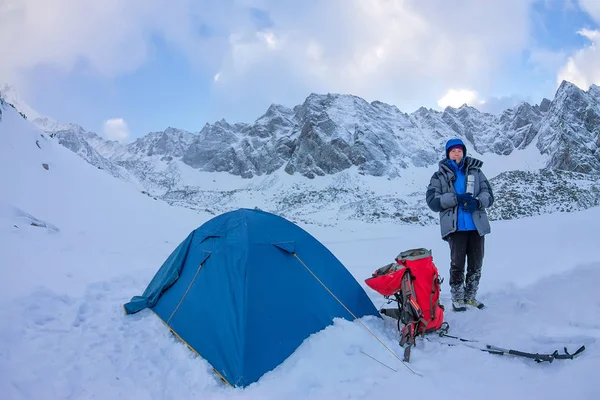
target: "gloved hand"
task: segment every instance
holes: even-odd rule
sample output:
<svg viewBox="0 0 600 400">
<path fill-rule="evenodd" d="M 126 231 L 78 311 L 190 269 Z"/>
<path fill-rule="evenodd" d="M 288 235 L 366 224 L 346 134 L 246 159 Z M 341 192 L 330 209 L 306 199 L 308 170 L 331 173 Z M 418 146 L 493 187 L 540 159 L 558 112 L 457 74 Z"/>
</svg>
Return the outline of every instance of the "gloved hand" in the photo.
<svg viewBox="0 0 600 400">
<path fill-rule="evenodd" d="M 470 196 L 463 205 L 463 210 L 468 211 L 466 212 L 472 213 L 479 208 L 480 202 L 479 204 L 479 200 L 476 199 L 471 196 Z"/>
<path fill-rule="evenodd" d="M 466 206 L 470 199 L 474 199 L 473 198 L 471 193 L 467 193 L 463 194 L 457 194 L 457 200 L 458 204 L 464 207 Z"/>
</svg>

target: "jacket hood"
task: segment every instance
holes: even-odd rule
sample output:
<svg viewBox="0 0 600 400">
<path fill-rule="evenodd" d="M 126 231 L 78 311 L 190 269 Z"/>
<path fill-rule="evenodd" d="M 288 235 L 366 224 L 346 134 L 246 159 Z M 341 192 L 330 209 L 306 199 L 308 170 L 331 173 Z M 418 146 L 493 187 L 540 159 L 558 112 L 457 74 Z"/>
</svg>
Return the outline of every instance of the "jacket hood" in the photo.
<svg viewBox="0 0 600 400">
<path fill-rule="evenodd" d="M 463 150 L 463 157 L 467 157 L 467 150 L 466 146 L 462 140 L 457 138 L 453 139 L 451 139 L 446 142 L 445 149 L 446 158 L 448 159 L 449 157 L 449 149 L 454 146 L 461 146 Z"/>
</svg>

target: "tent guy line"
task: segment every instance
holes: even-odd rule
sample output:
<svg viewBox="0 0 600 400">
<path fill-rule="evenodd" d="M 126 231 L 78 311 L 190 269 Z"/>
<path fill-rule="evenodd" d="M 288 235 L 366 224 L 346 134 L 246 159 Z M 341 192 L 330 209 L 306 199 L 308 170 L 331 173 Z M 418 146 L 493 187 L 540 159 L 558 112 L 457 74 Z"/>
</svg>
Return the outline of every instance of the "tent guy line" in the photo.
<svg viewBox="0 0 600 400">
<path fill-rule="evenodd" d="M 357 321 L 381 344 L 397 359 L 410 371 L 414 374 L 419 376 L 423 376 L 423 375 L 415 371 L 406 364 L 403 360 L 399 358 L 397 354 L 392 350 L 378 337 L 358 318 L 341 302 L 338 298 L 316 275 L 298 256 L 296 253 L 292 253 L 299 261 L 312 275 L 347 311 L 351 314 L 353 318 Z"/>
</svg>

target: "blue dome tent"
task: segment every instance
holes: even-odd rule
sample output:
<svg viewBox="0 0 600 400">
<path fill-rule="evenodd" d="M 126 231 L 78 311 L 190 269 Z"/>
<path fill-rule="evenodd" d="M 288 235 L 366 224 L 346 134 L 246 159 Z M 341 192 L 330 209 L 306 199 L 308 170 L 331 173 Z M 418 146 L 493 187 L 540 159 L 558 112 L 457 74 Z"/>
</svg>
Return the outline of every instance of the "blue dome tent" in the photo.
<svg viewBox="0 0 600 400">
<path fill-rule="evenodd" d="M 141 296 L 135 296 L 124 307 L 127 315 L 149 308 L 184 342 L 199 355 L 208 361 L 223 380 L 233 386 L 245 387 L 282 363 L 308 336 L 325 328 L 337 317 L 353 320 L 368 315 L 381 316 L 363 289 L 338 259 L 321 243 L 297 225 L 279 216 L 259 210 L 240 209 L 214 217 L 190 233 L 165 261 Z"/>
</svg>

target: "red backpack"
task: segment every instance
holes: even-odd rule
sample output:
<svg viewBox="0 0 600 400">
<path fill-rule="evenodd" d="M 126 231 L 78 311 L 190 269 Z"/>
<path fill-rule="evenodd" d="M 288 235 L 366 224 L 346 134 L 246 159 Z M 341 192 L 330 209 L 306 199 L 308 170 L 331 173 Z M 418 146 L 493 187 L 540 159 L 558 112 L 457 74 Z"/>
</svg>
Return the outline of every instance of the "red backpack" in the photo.
<svg viewBox="0 0 600 400">
<path fill-rule="evenodd" d="M 398 308 L 379 310 L 383 314 L 398 319 L 398 328 L 401 333 L 400 346 L 405 347 L 404 361 L 409 361 L 410 355 L 410 349 L 415 343 L 415 337 L 439 330 L 444 323 L 444 308 L 439 301 L 441 282 L 437 268 L 433 262 L 431 250 L 421 248 L 404 251 L 395 258 L 396 263 L 389 264 L 375 271 L 371 277 L 365 280 L 366 284 L 389 300 L 397 302 Z M 400 330 L 400 322 L 405 326 Z"/>
</svg>

